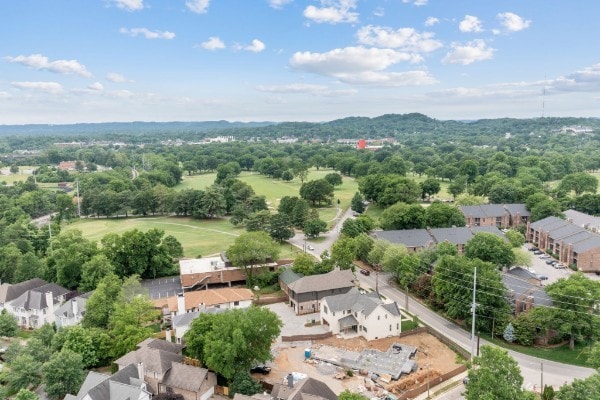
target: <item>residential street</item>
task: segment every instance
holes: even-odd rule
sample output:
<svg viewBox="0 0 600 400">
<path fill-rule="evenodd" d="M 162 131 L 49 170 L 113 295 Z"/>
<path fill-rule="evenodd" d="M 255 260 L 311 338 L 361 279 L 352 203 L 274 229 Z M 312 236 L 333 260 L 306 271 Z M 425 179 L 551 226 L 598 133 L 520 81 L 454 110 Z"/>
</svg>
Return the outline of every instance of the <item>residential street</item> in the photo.
<svg viewBox="0 0 600 400">
<path fill-rule="evenodd" d="M 541 367 L 543 362 L 543 384 L 557 387 L 571 382 L 576 378 L 585 378 L 594 373 L 593 369 L 562 364 L 533 357 L 512 351 L 508 351 L 510 355 L 516 359 L 520 366 L 524 381 L 524 387 L 528 389 L 539 388 L 542 380 Z M 409 297 L 408 306 L 408 311 L 417 315 L 419 319 L 470 352 L 471 348 L 470 334 L 451 322 L 445 319 Z M 390 278 L 389 274 L 382 272 L 379 276 L 379 290 L 382 295 L 397 302 L 402 307 L 406 307 L 406 297 L 404 293 L 390 286 L 387 282 Z M 374 288 L 377 275 L 373 273 L 369 276 L 357 274 L 362 286 Z M 491 344 L 482 339 L 480 345 Z"/>
</svg>

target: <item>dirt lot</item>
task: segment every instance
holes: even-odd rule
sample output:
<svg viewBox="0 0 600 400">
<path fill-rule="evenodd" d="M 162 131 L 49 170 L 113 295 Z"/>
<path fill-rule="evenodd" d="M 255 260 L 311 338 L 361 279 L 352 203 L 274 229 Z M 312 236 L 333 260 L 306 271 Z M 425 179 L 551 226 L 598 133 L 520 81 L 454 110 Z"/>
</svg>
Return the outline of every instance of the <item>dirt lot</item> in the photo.
<svg viewBox="0 0 600 400">
<path fill-rule="evenodd" d="M 391 392 L 394 386 L 401 390 L 422 384 L 427 374 L 426 368 L 428 364 L 430 380 L 457 367 L 456 354 L 433 336 L 427 333 L 420 333 L 400 338 L 394 337 L 381 339 L 369 342 L 361 338 L 343 339 L 335 337 L 310 342 L 284 343 L 278 344 L 274 350 L 275 359 L 272 365 L 272 372 L 263 379 L 270 383 L 283 382 L 283 378 L 290 372 L 300 372 L 325 382 L 337 393 L 347 389 L 356 392 L 363 392 L 368 398 L 378 394 L 378 390 L 366 390 L 370 385 L 370 380 L 358 375 L 341 380 L 335 378 L 336 374 L 344 376 L 344 371 L 328 364 L 316 364 L 304 361 L 304 348 L 318 349 L 322 345 L 329 345 L 337 348 L 355 351 L 361 351 L 368 348 L 386 351 L 395 342 L 411 345 L 418 348 L 417 359 L 420 370 L 387 387 Z"/>
</svg>

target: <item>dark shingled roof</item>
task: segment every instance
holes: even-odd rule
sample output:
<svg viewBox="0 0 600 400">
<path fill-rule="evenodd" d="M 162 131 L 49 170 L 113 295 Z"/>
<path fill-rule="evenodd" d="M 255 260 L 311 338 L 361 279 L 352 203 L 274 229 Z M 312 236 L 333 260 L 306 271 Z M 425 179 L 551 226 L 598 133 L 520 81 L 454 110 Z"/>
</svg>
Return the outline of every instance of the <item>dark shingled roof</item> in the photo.
<svg viewBox="0 0 600 400">
<path fill-rule="evenodd" d="M 354 281 L 355 277 L 351 270 L 334 270 L 324 274 L 314 275 L 301 278 L 293 282 L 289 286 L 295 293 L 303 293 L 325 291 L 325 290 L 346 288 L 355 287 Z"/>
<path fill-rule="evenodd" d="M 27 291 L 47 284 L 47 282 L 43 280 L 38 278 L 34 278 L 17 284 L 3 283 L 0 287 L 0 304 L 6 303 L 17 298 Z"/>
<path fill-rule="evenodd" d="M 542 287 L 534 285 L 520 278 L 510 274 L 502 273 L 502 281 L 505 287 L 511 292 L 513 292 L 515 297 L 523 295 L 532 296 L 534 300 L 533 303 L 534 306 L 552 306 L 552 301 L 551 299 Z"/>
<path fill-rule="evenodd" d="M 299 274 L 294 272 L 291 268 L 287 268 L 283 270 L 279 276 L 279 280 L 284 283 L 284 284 L 289 286 L 291 283 L 303 277 L 303 274 Z"/>
<path fill-rule="evenodd" d="M 58 297 L 66 294 L 70 292 L 69 290 L 57 285 L 53 283 L 49 283 L 27 291 L 16 299 L 10 302 L 13 307 L 17 307 L 29 310 L 41 310 L 45 309 L 49 306 L 46 301 L 46 293 L 51 291 L 54 301 Z"/>
<path fill-rule="evenodd" d="M 186 390 L 194 392 L 198 392 L 206 377 L 209 372 L 206 368 L 201 368 L 180 363 L 174 362 L 169 370 L 164 377 L 162 384 L 172 387 Z"/>
<path fill-rule="evenodd" d="M 465 244 L 474 236 L 470 229 L 466 227 L 456 227 L 454 228 L 434 228 L 430 229 L 430 233 L 435 239 L 437 243 L 441 243 L 447 241 L 450 243 L 458 245 L 461 244 Z"/>
<path fill-rule="evenodd" d="M 136 400 L 141 398 L 142 394 L 146 394 L 149 399 L 149 393 L 141 388 L 141 382 L 136 365 L 131 364 L 110 376 L 91 371 L 88 374 L 77 395 L 78 396 L 66 395 L 65 400 L 83 399 L 87 396 L 93 400 Z"/>
<path fill-rule="evenodd" d="M 514 215 L 518 214 L 521 216 L 530 216 L 531 214 L 529 210 L 527 210 L 527 208 L 525 204 L 504 204 L 504 208 L 512 215 Z"/>
<path fill-rule="evenodd" d="M 554 216 L 550 216 L 530 224 L 530 227 L 535 230 L 540 230 L 548 231 L 570 223 L 564 220 Z"/>
<path fill-rule="evenodd" d="M 337 396 L 325 383 L 314 378 L 308 377 L 296 383 L 294 387 L 290 389 L 287 385 L 279 384 L 274 384 L 271 395 L 276 399 L 291 400 L 305 400 L 306 396 L 310 396 L 311 400 L 319 400 L 323 399 L 330 400 L 338 400 Z"/>
<path fill-rule="evenodd" d="M 331 311 L 340 311 L 351 310 L 355 312 L 362 312 L 367 316 L 371 314 L 378 306 L 382 306 L 385 310 L 396 316 L 401 315 L 396 303 L 385 304 L 376 292 L 361 294 L 357 289 L 353 288 L 348 293 L 328 296 L 323 299 L 326 303 Z"/>
<path fill-rule="evenodd" d="M 138 349 L 128 353 L 115 361 L 116 365 L 125 366 L 131 364 L 137 365 L 141 361 L 148 372 L 151 371 L 163 374 L 170 369 L 173 362 L 183 362 L 183 357 L 180 353 L 183 346 L 178 344 L 170 343 L 164 340 L 150 338 L 138 344 Z"/>
</svg>

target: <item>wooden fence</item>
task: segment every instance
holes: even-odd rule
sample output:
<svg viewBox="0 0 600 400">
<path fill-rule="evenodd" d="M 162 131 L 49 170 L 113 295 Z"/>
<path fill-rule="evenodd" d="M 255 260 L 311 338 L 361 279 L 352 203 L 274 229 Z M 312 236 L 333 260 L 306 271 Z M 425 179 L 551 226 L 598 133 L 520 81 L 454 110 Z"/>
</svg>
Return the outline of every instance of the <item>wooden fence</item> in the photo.
<svg viewBox="0 0 600 400">
<path fill-rule="evenodd" d="M 293 336 L 282 336 L 282 342 L 306 341 L 313 340 L 318 340 L 327 338 L 333 336 L 332 332 L 328 331 L 330 332 L 326 332 L 317 334 L 291 335 Z"/>
</svg>

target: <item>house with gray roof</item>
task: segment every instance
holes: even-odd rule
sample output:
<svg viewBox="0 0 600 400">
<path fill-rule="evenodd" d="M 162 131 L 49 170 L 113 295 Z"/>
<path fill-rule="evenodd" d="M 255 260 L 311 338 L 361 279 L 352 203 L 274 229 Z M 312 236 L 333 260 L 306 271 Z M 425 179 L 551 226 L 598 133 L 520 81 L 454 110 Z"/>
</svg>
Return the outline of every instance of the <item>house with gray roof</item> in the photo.
<svg viewBox="0 0 600 400">
<path fill-rule="evenodd" d="M 553 254 L 562 263 L 576 266 L 579 271 L 586 272 L 596 272 L 600 271 L 600 235 L 573 223 L 553 216 L 551 216 L 527 225 L 526 239 L 541 249 Z"/>
<path fill-rule="evenodd" d="M 333 334 L 345 333 L 350 334 L 357 334 L 368 340 L 372 340 L 401 334 L 402 315 L 396 302 L 384 302 L 376 292 L 368 293 L 361 293 L 354 287 L 348 293 L 324 297 L 321 303 L 320 318 L 323 326 L 328 326 Z"/>
<path fill-rule="evenodd" d="M 337 400 L 337 395 L 329 388 L 327 384 L 314 378 L 309 377 L 301 380 L 295 383 L 291 374 L 289 375 L 286 384 L 278 383 L 274 384 L 271 393 L 273 400 Z"/>
<path fill-rule="evenodd" d="M 552 306 L 552 300 L 545 291 L 543 287 L 526 280 L 514 273 L 502 273 L 502 281 L 507 290 L 507 295 L 513 311 L 515 315 L 527 311 L 536 306 Z"/>
<path fill-rule="evenodd" d="M 55 321 L 57 328 L 73 326 L 78 325 L 82 320 L 85 314 L 87 301 L 92 292 L 88 292 L 88 293 L 72 298 L 68 300 L 55 310 Z"/>
<path fill-rule="evenodd" d="M 380 239 L 388 241 L 392 243 L 402 243 L 409 251 L 416 252 L 434 245 L 435 243 L 434 239 L 426 229 L 410 229 L 406 230 L 376 231 L 371 235 L 376 239 Z"/>
<path fill-rule="evenodd" d="M 183 345 L 159 339 L 149 338 L 137 344 L 137 349 L 128 353 L 115 361 L 120 371 L 131 364 L 143 366 L 143 375 L 149 391 L 153 394 L 169 392 L 182 394 L 186 400 L 206 400 L 213 394 L 216 383 L 216 375 L 206 369 L 184 365 L 184 358 L 182 354 Z M 190 378 L 195 381 L 189 382 Z M 197 381 L 199 377 L 202 381 Z"/>
<path fill-rule="evenodd" d="M 71 291 L 53 283 L 48 283 L 41 286 L 26 291 L 15 299 L 4 305 L 7 312 L 15 316 L 20 327 L 27 329 L 35 329 L 40 327 L 47 323 L 51 323 L 55 322 L 55 316 L 54 311 L 65 301 L 66 295 Z"/>
<path fill-rule="evenodd" d="M 324 297 L 348 292 L 352 288 L 356 287 L 354 273 L 350 270 L 338 270 L 336 269 L 325 274 L 321 274 L 302 277 L 289 284 L 288 291 L 289 305 L 293 308 L 297 315 L 313 313 L 319 312 L 320 302 Z"/>
<path fill-rule="evenodd" d="M 27 291 L 47 284 L 44 280 L 37 278 L 32 279 L 15 284 L 5 283 L 0 284 L 0 311 L 5 308 L 5 304 L 17 298 Z"/>
<path fill-rule="evenodd" d="M 484 205 L 460 206 L 459 209 L 464 215 L 466 225 L 470 227 L 477 226 L 495 226 L 499 228 L 507 228 L 527 224 L 530 218 L 530 213 L 524 204 L 482 204 Z"/>
<path fill-rule="evenodd" d="M 289 296 L 289 285 L 294 282 L 303 277 L 304 275 L 300 273 L 296 273 L 290 268 L 285 268 L 280 274 L 278 279 L 280 287 L 285 293 L 285 294 Z"/>
<path fill-rule="evenodd" d="M 100 373 L 94 371 L 90 371 L 80 388 L 77 395 L 67 394 L 65 400 L 151 400 L 151 393 L 146 390 L 146 385 L 143 379 L 143 366 L 131 364 L 116 372 L 113 376 Z"/>
<path fill-rule="evenodd" d="M 172 327 L 175 333 L 175 339 L 176 343 L 183 344 L 184 342 L 183 338 L 185 334 L 189 329 L 192 322 L 194 320 L 204 313 L 214 314 L 224 312 L 228 309 L 220 308 L 206 308 L 201 310 L 178 314 L 172 317 Z"/>
</svg>

